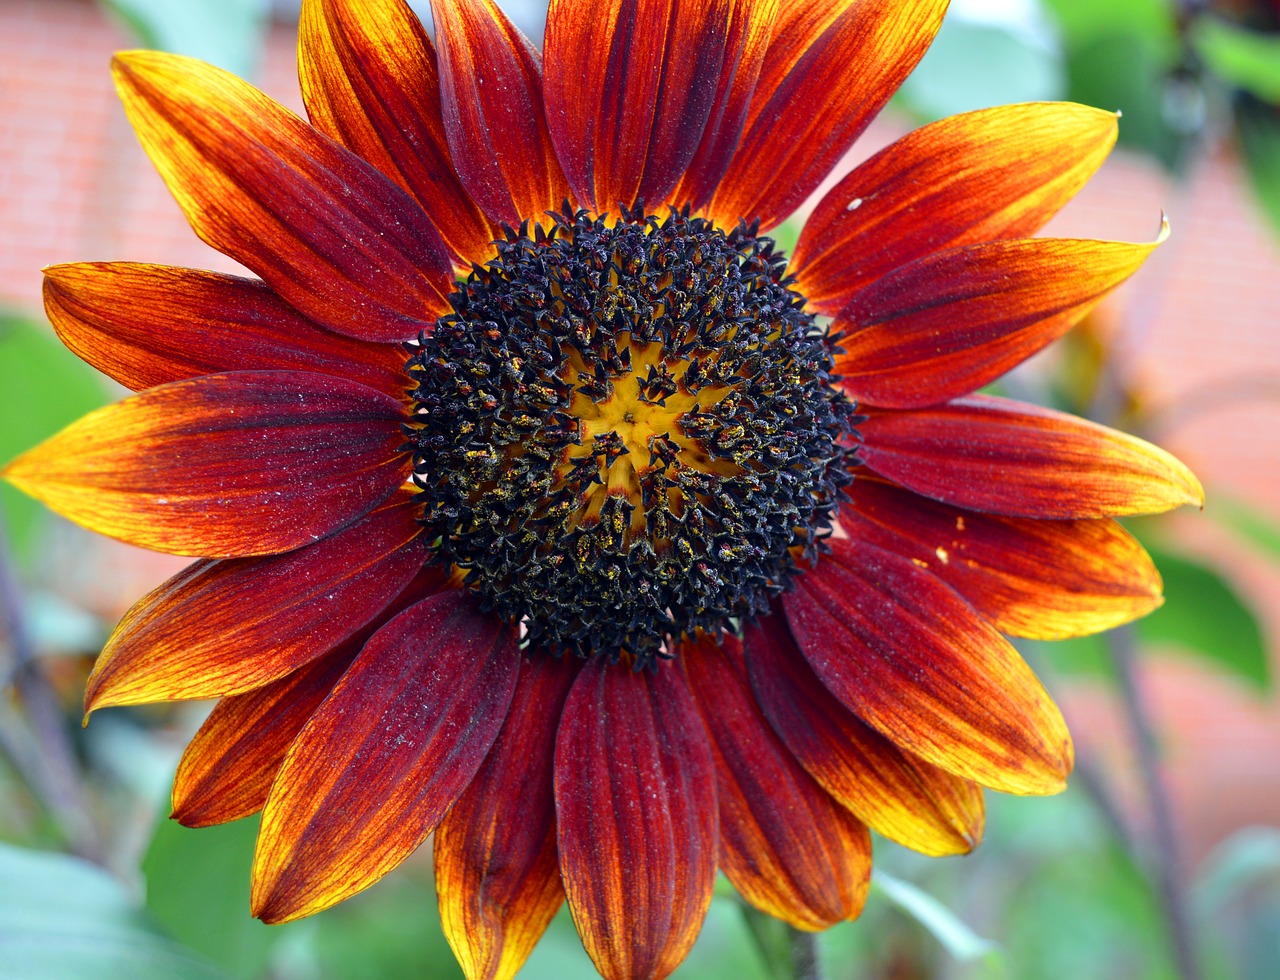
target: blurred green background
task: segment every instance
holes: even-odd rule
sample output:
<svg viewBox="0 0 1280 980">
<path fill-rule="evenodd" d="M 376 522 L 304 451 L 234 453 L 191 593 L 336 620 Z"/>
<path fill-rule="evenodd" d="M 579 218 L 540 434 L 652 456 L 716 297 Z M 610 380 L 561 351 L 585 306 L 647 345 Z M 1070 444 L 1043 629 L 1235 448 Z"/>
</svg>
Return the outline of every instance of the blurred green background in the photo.
<svg viewBox="0 0 1280 980">
<path fill-rule="evenodd" d="M 1132 523 L 1164 573 L 1168 605 L 1130 631 L 1062 644 L 1026 644 L 1023 651 L 1064 706 L 1078 741 L 1079 770 L 1062 797 L 1025 800 L 989 794 L 987 842 L 968 858 L 926 859 L 877 840 L 876 876 L 864 916 L 822 935 L 824 963 L 831 978 L 1272 978 L 1280 976 L 1280 717 L 1273 686 L 1280 577 L 1280 329 L 1280 0 L 957 0 L 933 49 L 843 169 L 919 122 L 986 105 L 1061 97 L 1122 111 L 1121 150 L 1054 233 L 1147 239 L 1167 207 L 1176 236 L 1119 298 L 1003 383 L 1005 393 L 1088 415 L 1162 440 L 1197 468 L 1210 495 L 1206 512 Z M 82 730 L 78 709 L 91 659 L 120 613 L 182 563 L 95 538 L 0 486 L 0 978 L 355 978 L 459 976 L 436 916 L 428 847 L 367 893 L 306 921 L 270 928 L 248 918 L 249 870 L 256 820 L 193 832 L 167 820 L 167 790 L 179 752 L 210 706 L 201 704 L 104 711 Z M 232 269 L 191 235 L 133 141 L 112 96 L 105 62 L 113 49 L 146 45 L 198 55 L 246 76 L 297 109 L 293 40 L 297 11 L 287 0 L 0 0 L 0 461 L 121 394 L 58 345 L 39 311 L 39 267 L 56 261 L 123 258 Z M 781 935 L 747 914 L 725 885 L 679 978 L 784 976 Z M 562 911 L 521 976 L 562 980 L 596 975 Z M 546 7 L 538 0 L 502 4 L 536 42 Z M 801 221 L 794 219 L 776 235 L 789 246 Z"/>
</svg>

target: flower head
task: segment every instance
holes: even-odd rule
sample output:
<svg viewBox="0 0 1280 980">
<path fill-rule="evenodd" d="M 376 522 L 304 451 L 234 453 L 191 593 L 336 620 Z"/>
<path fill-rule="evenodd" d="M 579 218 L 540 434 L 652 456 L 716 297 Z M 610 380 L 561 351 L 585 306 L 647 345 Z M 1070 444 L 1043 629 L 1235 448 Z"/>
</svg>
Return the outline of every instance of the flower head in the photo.
<svg viewBox="0 0 1280 980">
<path fill-rule="evenodd" d="M 63 265 L 46 270 L 47 312 L 68 347 L 139 394 L 87 417 L 7 466 L 4 476 L 70 518 L 119 539 L 200 560 L 141 600 L 115 630 L 90 679 L 87 707 L 220 696 L 181 762 L 173 795 L 176 818 L 196 827 L 264 812 L 254 870 L 254 913 L 271 922 L 312 914 L 372 884 L 435 832 L 437 888 L 445 928 L 468 977 L 512 976 L 564 899 L 595 965 L 609 978 L 665 977 L 697 936 L 719 867 L 750 903 L 805 930 L 858 915 L 871 868 L 868 828 L 929 855 L 969 851 L 982 836 L 982 786 L 1015 793 L 1055 793 L 1071 768 L 1071 742 L 1057 708 L 1003 634 L 1050 639 L 1098 631 L 1144 614 L 1162 601 L 1156 569 L 1112 517 L 1201 501 L 1187 468 L 1149 443 L 1071 416 L 974 392 L 1056 338 L 1143 262 L 1153 245 L 1030 237 L 1101 164 L 1116 136 L 1114 115 L 1070 104 L 987 109 L 923 127 L 867 160 L 822 197 L 788 258 L 766 234 L 812 193 L 922 55 L 942 19 L 946 0 L 552 0 L 541 57 L 489 0 L 434 0 L 436 47 L 401 0 L 305 0 L 299 50 L 307 123 L 221 70 L 178 56 L 135 51 L 116 58 L 116 80 L 134 128 L 199 235 L 260 278 L 127 263 Z"/>
</svg>

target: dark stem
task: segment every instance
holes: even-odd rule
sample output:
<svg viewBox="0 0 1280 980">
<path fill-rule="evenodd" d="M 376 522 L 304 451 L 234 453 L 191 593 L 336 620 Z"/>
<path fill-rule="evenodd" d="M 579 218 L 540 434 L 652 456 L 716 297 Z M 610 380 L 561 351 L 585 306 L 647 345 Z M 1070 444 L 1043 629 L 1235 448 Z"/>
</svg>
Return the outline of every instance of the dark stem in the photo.
<svg viewBox="0 0 1280 980">
<path fill-rule="evenodd" d="M 0 616 L 8 633 L 13 662 L 9 679 L 23 707 L 31 736 L 6 724 L 0 743 L 32 791 L 45 807 L 64 834 L 73 853 L 101 864 L 104 857 L 82 788 L 82 772 L 66 728 L 66 720 L 54 694 L 40 670 L 25 620 L 23 596 L 12 560 L 5 529 L 0 521 Z"/>
<path fill-rule="evenodd" d="M 1201 974 L 1194 950 L 1190 918 L 1181 871 L 1180 851 L 1173 822 L 1169 795 L 1159 758 L 1159 751 L 1151 718 L 1138 684 L 1135 635 L 1132 627 L 1122 627 L 1105 634 L 1106 644 L 1115 670 L 1131 733 L 1151 819 L 1154 848 L 1154 869 L 1158 894 L 1173 943 L 1178 973 L 1181 980 L 1199 980 Z"/>
</svg>

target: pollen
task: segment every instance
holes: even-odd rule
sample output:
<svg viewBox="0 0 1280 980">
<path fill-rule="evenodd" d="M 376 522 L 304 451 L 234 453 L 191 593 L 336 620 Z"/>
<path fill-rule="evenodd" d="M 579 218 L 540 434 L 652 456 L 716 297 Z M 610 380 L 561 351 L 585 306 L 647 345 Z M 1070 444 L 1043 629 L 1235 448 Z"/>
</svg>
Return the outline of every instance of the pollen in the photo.
<svg viewBox="0 0 1280 980">
<path fill-rule="evenodd" d="M 488 608 L 519 622 L 531 648 L 645 664 L 665 655 L 675 641 L 701 630 L 730 629 L 758 612 L 787 584 L 799 561 L 815 561 L 855 455 L 857 415 L 831 378 L 835 343 L 806 312 L 771 241 L 744 225 L 727 232 L 679 211 L 661 220 L 638 211 L 611 221 L 566 209 L 549 228 L 510 230 L 487 267 L 475 269 L 451 300 L 453 311 L 419 342 L 407 364 L 417 408 L 410 434 L 425 523 L 441 561 L 453 565 Z"/>
</svg>

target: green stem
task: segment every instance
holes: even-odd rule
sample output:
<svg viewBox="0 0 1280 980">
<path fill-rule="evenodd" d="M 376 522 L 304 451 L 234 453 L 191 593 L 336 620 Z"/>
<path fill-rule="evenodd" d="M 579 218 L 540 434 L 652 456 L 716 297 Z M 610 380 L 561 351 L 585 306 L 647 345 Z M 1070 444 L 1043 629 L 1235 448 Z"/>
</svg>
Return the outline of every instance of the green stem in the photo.
<svg viewBox="0 0 1280 980">
<path fill-rule="evenodd" d="M 798 930 L 771 916 L 743 903 L 744 921 L 769 974 L 777 980 L 826 980 L 821 966 L 816 933 Z"/>
</svg>

